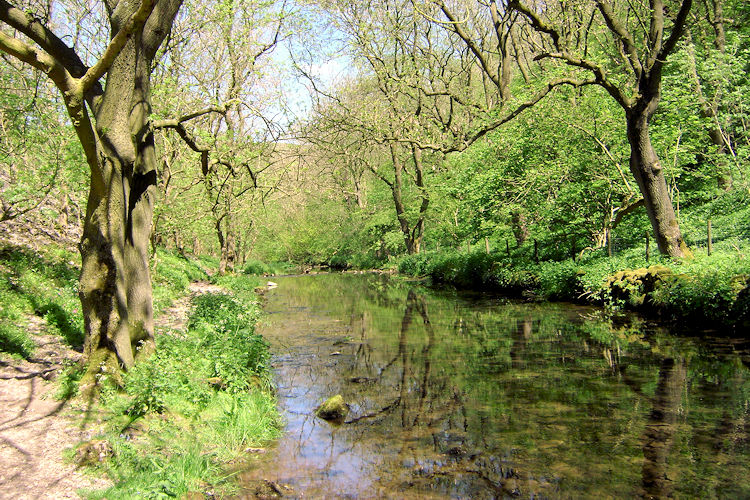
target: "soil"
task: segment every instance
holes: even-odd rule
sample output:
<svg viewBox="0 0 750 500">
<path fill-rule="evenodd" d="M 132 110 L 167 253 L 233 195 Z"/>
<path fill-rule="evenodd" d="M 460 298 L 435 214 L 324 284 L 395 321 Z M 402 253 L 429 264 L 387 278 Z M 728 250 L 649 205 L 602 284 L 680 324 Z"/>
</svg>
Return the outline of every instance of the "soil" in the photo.
<svg viewBox="0 0 750 500">
<path fill-rule="evenodd" d="M 110 485 L 110 481 L 85 474 L 68 458 L 77 444 L 93 438 L 97 422 L 66 401 L 57 401 L 54 396 L 58 385 L 52 382 L 58 377 L 66 362 L 77 362 L 81 355 L 65 344 L 59 336 L 44 334 L 45 322 L 33 315 L 29 320 L 29 330 L 37 344 L 33 357 L 26 361 L 3 355 L 0 359 L 0 499 L 76 499 L 78 490 L 104 489 Z M 191 298 L 200 293 L 220 292 L 221 288 L 205 283 L 192 283 L 189 294 L 178 300 L 156 320 L 156 333 L 168 330 L 185 331 Z"/>
<path fill-rule="evenodd" d="M 72 410 L 66 402 L 56 400 L 54 396 L 57 386 L 53 383 L 63 368 L 65 360 L 76 361 L 82 356 L 65 344 L 59 336 L 44 334 L 44 321 L 32 315 L 29 319 L 29 328 L 38 346 L 33 357 L 27 361 L 6 357 L 0 358 L 0 498 L 19 500 L 44 498 L 67 499 L 79 498 L 77 489 L 102 489 L 110 484 L 105 480 L 87 475 L 72 463 L 63 458 L 65 452 L 80 442 L 90 438 L 87 428 L 79 424 L 83 419 L 75 419 Z"/>
</svg>

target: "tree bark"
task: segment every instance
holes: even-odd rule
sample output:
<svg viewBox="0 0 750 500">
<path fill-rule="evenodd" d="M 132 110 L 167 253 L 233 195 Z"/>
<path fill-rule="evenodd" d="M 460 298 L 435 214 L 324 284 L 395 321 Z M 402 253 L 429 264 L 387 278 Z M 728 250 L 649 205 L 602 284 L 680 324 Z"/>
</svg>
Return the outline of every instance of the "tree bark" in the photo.
<svg viewBox="0 0 750 500">
<path fill-rule="evenodd" d="M 94 110 L 96 133 L 97 166 L 92 168 L 90 190 L 80 249 L 82 260 L 79 290 L 86 331 L 84 354 L 88 367 L 86 377 L 82 382 L 84 389 L 97 385 L 100 374 L 113 375 L 117 383 L 119 370 L 130 368 L 137 358 L 154 350 L 153 310 L 148 247 L 150 237 L 157 178 L 153 133 L 150 126 L 150 72 L 156 51 L 166 35 L 180 6 L 181 1 L 158 1 L 142 29 L 133 33 L 115 59 L 107 75 L 107 85 L 100 103 Z M 120 27 L 139 6 L 136 2 L 108 3 L 112 33 L 117 33 Z"/>
<path fill-rule="evenodd" d="M 660 252 L 673 257 L 682 258 L 688 255 L 689 251 L 682 237 L 671 199 L 662 167 L 650 139 L 648 119 L 649 115 L 648 111 L 636 108 L 627 111 L 627 136 L 631 148 L 630 169 L 638 184 L 644 200 L 644 204 L 652 226 Z M 653 109 L 657 108 L 654 103 Z"/>
</svg>

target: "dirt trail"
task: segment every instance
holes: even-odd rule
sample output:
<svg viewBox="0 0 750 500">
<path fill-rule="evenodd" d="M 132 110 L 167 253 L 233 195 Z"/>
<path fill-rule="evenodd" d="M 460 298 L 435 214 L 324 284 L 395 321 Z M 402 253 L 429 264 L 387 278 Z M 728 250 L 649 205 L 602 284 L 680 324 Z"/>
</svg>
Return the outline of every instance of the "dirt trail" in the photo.
<svg viewBox="0 0 750 500">
<path fill-rule="evenodd" d="M 46 498 L 65 499 L 79 498 L 76 489 L 98 489 L 108 486 L 108 481 L 86 475 L 73 464 L 63 460 L 63 451 L 89 437 L 85 428 L 77 427 L 70 416 L 70 410 L 67 403 L 54 400 L 55 385 L 50 382 L 58 376 L 63 367 L 64 360 L 78 361 L 80 354 L 65 345 L 60 337 L 43 333 L 44 321 L 37 317 L 30 317 L 29 328 L 38 346 L 33 357 L 28 361 L 9 358 L 0 359 L 0 498 L 21 500 Z"/>
<path fill-rule="evenodd" d="M 54 396 L 56 385 L 51 383 L 61 372 L 65 360 L 78 361 L 81 355 L 63 343 L 59 336 L 44 334 L 44 320 L 35 316 L 29 318 L 29 329 L 38 346 L 33 357 L 29 361 L 13 359 L 8 356 L 0 357 L 0 499 L 26 500 L 37 499 L 78 499 L 78 489 L 103 489 L 112 483 L 106 480 L 86 475 L 73 464 L 62 459 L 64 452 L 84 440 L 92 439 L 92 431 L 84 425 L 82 415 L 65 402 L 55 401 Z M 179 299 L 155 321 L 157 333 L 170 329 L 185 331 L 191 300 L 197 294 L 222 292 L 221 288 L 205 283 L 191 283 L 189 294 Z"/>
</svg>

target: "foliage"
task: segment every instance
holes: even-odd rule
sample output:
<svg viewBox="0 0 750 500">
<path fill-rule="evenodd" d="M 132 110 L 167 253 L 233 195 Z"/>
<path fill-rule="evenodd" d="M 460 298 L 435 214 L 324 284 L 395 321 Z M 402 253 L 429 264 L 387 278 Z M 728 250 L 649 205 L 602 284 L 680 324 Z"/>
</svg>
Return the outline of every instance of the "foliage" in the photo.
<svg viewBox="0 0 750 500">
<path fill-rule="evenodd" d="M 294 265 L 282 262 L 277 262 L 267 263 L 254 259 L 250 259 L 246 261 L 242 271 L 244 274 L 253 275 L 266 275 L 289 274 L 293 273 L 296 269 Z"/>
<path fill-rule="evenodd" d="M 143 498 L 179 497 L 191 491 L 231 491 L 232 483 L 222 472 L 222 466 L 235 458 L 249 446 L 261 446 L 278 435 L 279 419 L 270 387 L 268 350 L 265 341 L 253 331 L 259 313 L 252 290 L 257 284 L 251 277 L 235 276 L 223 282 L 233 284 L 234 294 L 207 294 L 196 297 L 185 334 L 167 333 L 157 336 L 157 352 L 125 374 L 123 392 L 111 389 L 103 393 L 101 403 L 111 414 L 106 425 L 105 438 L 112 443 L 115 453 L 113 458 L 100 466 L 116 483 L 114 487 L 91 495 L 96 498 L 130 498 L 134 495 Z"/>
<path fill-rule="evenodd" d="M 194 281 L 205 281 L 209 279 L 204 266 L 211 267 L 214 261 L 198 261 L 189 259 L 173 251 L 158 248 L 154 255 L 155 269 L 153 277 L 153 292 L 154 310 L 158 313 L 167 308 L 175 299 L 186 291 L 189 284 Z"/>
<path fill-rule="evenodd" d="M 591 255 L 578 260 L 549 261 L 536 264 L 528 260 L 512 262 L 496 254 L 489 255 L 477 252 L 467 254 L 434 252 L 402 257 L 397 265 L 400 273 L 413 276 L 429 276 L 434 282 L 449 284 L 463 288 L 490 289 L 512 294 L 531 292 L 547 299 L 591 302 L 615 308 L 629 307 L 648 312 L 655 312 L 679 320 L 707 324 L 742 324 L 747 320 L 748 296 L 750 292 L 750 261 L 734 248 L 725 250 L 718 250 L 710 256 L 700 255 L 691 260 L 679 261 L 657 258 L 647 262 L 636 248 L 613 258 L 600 255 Z M 744 252 L 750 246 L 744 241 Z"/>
</svg>

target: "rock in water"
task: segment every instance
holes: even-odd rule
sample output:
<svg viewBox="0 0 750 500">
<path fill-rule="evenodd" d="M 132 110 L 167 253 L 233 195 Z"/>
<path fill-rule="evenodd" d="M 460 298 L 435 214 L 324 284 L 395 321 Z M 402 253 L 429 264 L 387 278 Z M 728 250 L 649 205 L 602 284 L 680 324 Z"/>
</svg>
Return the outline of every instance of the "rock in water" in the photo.
<svg viewBox="0 0 750 500">
<path fill-rule="evenodd" d="M 350 408 L 348 406 L 344 401 L 343 397 L 339 394 L 330 398 L 317 408 L 316 415 L 321 418 L 327 420 L 340 420 L 346 417 Z"/>
</svg>

